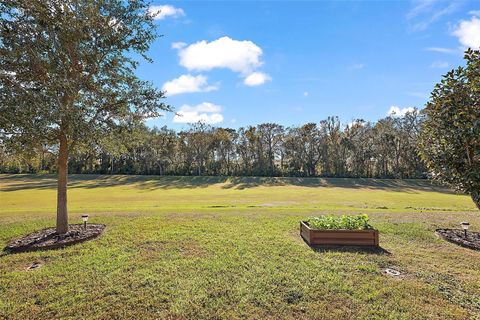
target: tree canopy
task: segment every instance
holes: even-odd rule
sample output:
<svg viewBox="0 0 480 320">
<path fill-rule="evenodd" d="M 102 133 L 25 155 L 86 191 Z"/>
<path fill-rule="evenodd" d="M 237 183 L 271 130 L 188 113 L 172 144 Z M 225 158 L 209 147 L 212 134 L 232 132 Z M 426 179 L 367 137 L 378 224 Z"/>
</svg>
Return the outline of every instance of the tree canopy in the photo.
<svg viewBox="0 0 480 320">
<path fill-rule="evenodd" d="M 426 117 L 420 137 L 420 153 L 433 177 L 471 195 L 476 205 L 480 210 L 480 51 L 468 49 L 465 54 L 466 66 L 461 66 L 447 73 L 435 87 L 424 111 Z"/>
<path fill-rule="evenodd" d="M 7 0 L 0 2 L 0 137 L 9 148 L 25 151 L 44 145 L 55 145 L 56 149 L 59 180 L 57 214 L 57 232 L 64 233 L 68 229 L 66 202 L 66 175 L 69 154 L 79 148 L 97 141 L 106 135 L 122 131 L 122 127 L 140 122 L 147 117 L 159 116 L 161 110 L 170 110 L 168 106 L 162 103 L 163 93 L 136 76 L 135 71 L 141 58 L 151 61 L 146 54 L 150 45 L 158 36 L 152 15 L 148 11 L 148 4 L 141 0 L 60 1 L 56 0 Z"/>
</svg>

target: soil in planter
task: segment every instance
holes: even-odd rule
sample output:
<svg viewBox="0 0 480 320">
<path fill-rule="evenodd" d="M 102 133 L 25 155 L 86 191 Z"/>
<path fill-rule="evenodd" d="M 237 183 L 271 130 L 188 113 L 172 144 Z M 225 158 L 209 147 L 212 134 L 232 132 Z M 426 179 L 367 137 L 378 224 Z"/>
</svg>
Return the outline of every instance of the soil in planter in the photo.
<svg viewBox="0 0 480 320">
<path fill-rule="evenodd" d="M 467 235 L 465 238 L 465 234 L 464 230 L 456 229 L 437 229 L 436 232 L 438 235 L 447 241 L 451 242 L 464 247 L 476 250 L 480 250 L 480 232 L 473 232 L 467 231 Z"/>
<path fill-rule="evenodd" d="M 65 234 L 61 235 L 57 234 L 55 228 L 49 228 L 34 232 L 25 236 L 12 240 L 4 249 L 4 251 L 13 253 L 18 252 L 32 251 L 54 249 L 63 247 L 86 241 L 97 237 L 102 233 L 106 226 L 102 224 L 88 224 L 86 229 L 84 229 L 83 225 L 69 225 L 69 231 Z"/>
</svg>

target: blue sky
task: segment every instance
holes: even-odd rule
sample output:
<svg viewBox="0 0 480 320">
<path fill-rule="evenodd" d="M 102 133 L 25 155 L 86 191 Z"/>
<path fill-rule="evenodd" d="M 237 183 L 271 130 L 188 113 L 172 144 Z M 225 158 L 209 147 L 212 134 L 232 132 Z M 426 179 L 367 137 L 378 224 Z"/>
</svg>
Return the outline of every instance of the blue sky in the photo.
<svg viewBox="0 0 480 320">
<path fill-rule="evenodd" d="M 200 120 L 215 125 L 235 128 L 267 122 L 276 122 L 287 126 L 319 121 L 331 115 L 337 115 L 345 124 L 357 118 L 374 121 L 387 115 L 392 106 L 401 111 L 411 107 L 423 108 L 433 87 L 449 69 L 463 64 L 463 50 L 468 46 L 480 46 L 480 1 L 458 2 L 423 0 L 417 1 L 322 2 L 318 1 L 300 2 L 273 1 L 257 2 L 199 2 L 155 2 L 151 8 L 152 12 L 158 12 L 156 21 L 163 36 L 152 45 L 150 54 L 155 63 L 142 63 L 138 70 L 139 77 L 152 81 L 158 88 L 167 90 L 166 102 L 174 106 L 181 117 L 168 114 L 164 117 L 147 121 L 149 125 L 166 126 L 177 129 L 187 127 L 186 122 Z"/>
</svg>

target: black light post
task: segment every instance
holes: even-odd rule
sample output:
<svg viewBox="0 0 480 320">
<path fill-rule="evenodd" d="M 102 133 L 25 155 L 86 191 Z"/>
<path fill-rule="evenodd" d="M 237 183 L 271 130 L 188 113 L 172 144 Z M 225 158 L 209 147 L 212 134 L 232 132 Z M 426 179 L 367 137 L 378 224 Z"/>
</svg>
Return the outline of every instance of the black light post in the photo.
<svg viewBox="0 0 480 320">
<path fill-rule="evenodd" d="M 89 216 L 90 215 L 84 214 L 86 215 L 82 215 L 82 219 L 84 226 L 84 230 L 88 229 L 87 228 L 87 223 Z"/>
<path fill-rule="evenodd" d="M 461 224 L 463 231 L 464 229 L 464 235 L 466 239 L 467 237 L 467 231 L 469 227 L 470 223 L 469 225 L 469 222 L 462 222 Z"/>
</svg>

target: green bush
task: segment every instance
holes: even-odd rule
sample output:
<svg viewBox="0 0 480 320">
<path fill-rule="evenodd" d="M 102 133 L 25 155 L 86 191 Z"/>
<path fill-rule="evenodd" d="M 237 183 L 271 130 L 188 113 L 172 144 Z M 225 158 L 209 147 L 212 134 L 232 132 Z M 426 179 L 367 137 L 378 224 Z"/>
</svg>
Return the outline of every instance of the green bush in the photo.
<svg viewBox="0 0 480 320">
<path fill-rule="evenodd" d="M 359 230 L 374 229 L 369 223 L 369 218 L 367 214 L 361 214 L 359 215 L 345 215 L 339 216 L 329 215 L 325 215 L 317 217 L 310 217 L 307 221 L 310 227 L 314 229 L 324 229 L 328 230 L 333 229 Z"/>
</svg>

